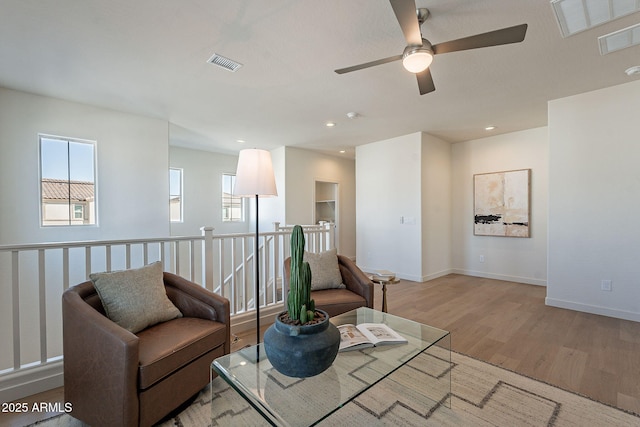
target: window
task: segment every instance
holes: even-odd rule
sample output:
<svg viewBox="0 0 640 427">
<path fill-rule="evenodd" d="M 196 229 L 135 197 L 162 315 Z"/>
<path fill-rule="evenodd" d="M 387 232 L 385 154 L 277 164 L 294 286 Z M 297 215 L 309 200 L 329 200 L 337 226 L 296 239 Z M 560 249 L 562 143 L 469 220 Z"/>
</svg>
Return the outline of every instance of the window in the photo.
<svg viewBox="0 0 640 427">
<path fill-rule="evenodd" d="M 182 195 L 183 191 L 183 170 L 176 168 L 170 168 L 169 172 L 170 186 L 169 190 L 170 218 L 170 222 L 183 222 L 183 199 Z"/>
<path fill-rule="evenodd" d="M 231 174 L 222 174 L 222 220 L 226 222 L 237 222 L 244 221 L 244 206 L 242 198 L 233 196 L 233 189 L 235 185 L 235 175 Z"/>
<path fill-rule="evenodd" d="M 80 204 L 74 204 L 74 219 L 83 219 L 84 217 L 84 206 Z"/>
<path fill-rule="evenodd" d="M 88 141 L 59 137 L 39 135 L 40 151 L 40 172 L 41 226 L 72 225 L 89 225 L 96 224 L 95 147 L 95 141 Z"/>
</svg>

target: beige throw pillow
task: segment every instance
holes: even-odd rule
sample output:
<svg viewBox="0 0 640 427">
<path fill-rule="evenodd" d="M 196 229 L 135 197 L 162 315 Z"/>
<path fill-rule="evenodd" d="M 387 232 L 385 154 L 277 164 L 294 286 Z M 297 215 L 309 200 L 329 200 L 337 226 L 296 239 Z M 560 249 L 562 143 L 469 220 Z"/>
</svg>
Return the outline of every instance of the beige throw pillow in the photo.
<svg viewBox="0 0 640 427">
<path fill-rule="evenodd" d="M 183 315 L 167 297 L 163 281 L 163 268 L 159 261 L 140 268 L 112 272 L 94 273 L 90 274 L 90 278 L 93 282 L 108 317 L 117 324 L 133 333 L 136 333 L 152 325 L 182 316 Z"/>
<path fill-rule="evenodd" d="M 310 266 L 312 278 L 311 286 L 312 290 L 330 289 L 341 288 L 346 288 L 342 281 L 342 277 L 339 268 L 337 253 L 335 248 L 328 251 L 317 253 L 304 252 L 303 260 L 308 262 Z"/>
</svg>

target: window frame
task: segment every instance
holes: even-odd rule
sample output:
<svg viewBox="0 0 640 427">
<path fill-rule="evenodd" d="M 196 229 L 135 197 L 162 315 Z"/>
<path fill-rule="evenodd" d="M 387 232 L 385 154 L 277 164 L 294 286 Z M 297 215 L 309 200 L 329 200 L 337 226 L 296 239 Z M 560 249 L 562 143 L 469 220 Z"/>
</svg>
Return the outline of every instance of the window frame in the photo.
<svg viewBox="0 0 640 427">
<path fill-rule="evenodd" d="M 246 214 L 246 210 L 245 199 L 242 197 L 233 196 L 233 189 L 235 185 L 236 174 L 224 172 L 221 175 L 221 218 L 223 223 L 238 223 L 245 222 Z M 232 213 L 231 216 L 225 215 L 225 210 L 232 212 L 234 207 L 239 205 L 240 210 L 240 214 L 239 218 L 235 218 Z M 229 193 L 225 191 L 225 177 L 231 177 L 231 192 Z M 225 196 L 225 194 L 229 194 L 229 196 Z"/>
<path fill-rule="evenodd" d="M 99 227 L 98 203 L 97 160 L 97 141 L 79 138 L 40 133 L 38 135 L 38 183 L 39 225 L 41 228 L 72 227 Z M 48 179 L 43 176 L 43 140 L 52 140 L 61 142 L 67 144 L 67 175 L 65 179 L 70 185 L 73 180 L 71 178 L 71 173 L 69 149 L 70 144 L 85 144 L 91 146 L 91 164 L 93 191 L 93 198 L 92 202 L 78 201 L 71 200 L 70 196 L 66 202 L 68 214 L 67 223 L 61 223 L 57 224 L 51 223 L 45 224 L 45 203 L 43 203 L 43 179 Z M 93 203 L 93 222 L 84 223 L 84 218 L 86 214 L 87 203 Z M 76 222 L 75 213 L 75 209 L 76 205 L 81 205 L 83 216 L 81 223 Z M 91 221 L 91 216 L 89 216 L 89 221 Z"/>
<path fill-rule="evenodd" d="M 184 168 L 170 167 L 169 170 L 169 215 L 170 223 L 184 223 Z M 171 190 L 171 171 L 178 171 L 180 180 L 179 187 L 179 194 L 176 195 L 179 197 L 179 219 L 172 219 L 171 212 L 171 201 L 174 196 Z"/>
</svg>

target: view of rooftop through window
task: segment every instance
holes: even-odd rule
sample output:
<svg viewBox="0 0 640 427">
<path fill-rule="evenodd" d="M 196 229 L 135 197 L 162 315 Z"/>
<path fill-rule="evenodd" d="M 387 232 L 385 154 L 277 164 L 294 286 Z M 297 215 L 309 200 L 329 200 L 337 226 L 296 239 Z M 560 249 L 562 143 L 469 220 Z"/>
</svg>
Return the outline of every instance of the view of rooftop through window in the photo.
<svg viewBox="0 0 640 427">
<path fill-rule="evenodd" d="M 95 142 L 66 138 L 40 135 L 40 166 L 41 188 L 41 225 L 45 226 L 66 225 L 79 225 L 96 224 L 95 177 Z"/>
</svg>

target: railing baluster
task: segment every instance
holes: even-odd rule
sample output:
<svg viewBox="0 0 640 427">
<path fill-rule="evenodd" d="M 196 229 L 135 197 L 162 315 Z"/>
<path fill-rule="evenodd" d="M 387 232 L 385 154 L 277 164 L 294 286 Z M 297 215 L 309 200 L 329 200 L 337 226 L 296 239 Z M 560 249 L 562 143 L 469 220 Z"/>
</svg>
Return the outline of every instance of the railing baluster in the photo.
<svg viewBox="0 0 640 427">
<path fill-rule="evenodd" d="M 113 247 L 109 244 L 105 246 L 106 266 L 106 271 L 111 271 L 112 253 L 111 248 Z"/>
<path fill-rule="evenodd" d="M 265 295 L 265 301 L 266 303 L 265 286 L 265 280 L 263 268 L 259 268 L 259 281 L 258 294 L 256 298 L 258 306 L 261 307 L 263 306 L 261 299 L 261 295 Z M 261 263 L 263 252 L 261 249 L 260 239 L 259 237 L 257 244 L 257 248 L 254 248 L 254 262 L 262 267 L 262 263 Z M 255 272 L 255 265 L 254 270 Z"/>
<path fill-rule="evenodd" d="M 86 278 L 88 281 L 89 277 L 89 276 L 92 272 L 92 247 L 87 245 L 85 248 L 85 268 Z"/>
<path fill-rule="evenodd" d="M 218 280 L 220 291 L 220 296 L 226 296 L 225 288 L 224 265 L 225 256 L 224 255 L 224 239 L 221 238 L 218 240 L 219 244 L 218 267 Z M 235 307 L 232 307 L 232 310 L 235 314 Z M 233 297 L 232 300 L 233 302 Z"/>
<path fill-rule="evenodd" d="M 12 251 L 12 304 L 13 316 L 12 320 L 13 324 L 13 365 L 15 370 L 20 369 L 21 363 L 20 331 L 20 309 L 19 286 L 20 281 L 19 274 L 19 251 Z"/>
<path fill-rule="evenodd" d="M 232 238 L 231 243 L 231 297 L 235 303 L 235 312 L 237 313 L 246 309 L 245 303 L 241 303 L 240 299 L 239 294 L 241 294 L 243 299 L 246 301 L 246 297 L 245 292 L 238 292 L 238 288 L 239 282 L 237 277 L 236 268 L 236 254 L 237 250 L 236 239 Z M 242 278 L 240 282 L 244 290 L 244 273 L 242 272 Z"/>
<path fill-rule="evenodd" d="M 174 249 L 175 267 L 175 274 L 180 275 L 181 270 L 180 267 L 180 241 L 176 241 L 174 246 L 175 250 Z"/>
<path fill-rule="evenodd" d="M 65 246 L 62 250 L 63 254 L 63 279 L 62 277 L 63 283 L 63 289 L 68 289 L 70 285 L 70 281 L 69 260 L 69 248 Z"/>
<path fill-rule="evenodd" d="M 46 363 L 47 359 L 47 340 L 46 297 L 46 286 L 45 263 L 45 249 L 38 249 L 38 276 L 39 292 L 40 340 L 40 359 L 41 363 Z"/>
<path fill-rule="evenodd" d="M 167 269 L 167 262 L 166 258 L 165 247 L 167 244 L 166 242 L 160 242 L 160 261 L 162 261 L 162 269 L 166 271 Z"/>
<path fill-rule="evenodd" d="M 126 269 L 130 269 L 131 267 L 131 244 L 127 243 L 125 246 L 125 261 Z"/>
<path fill-rule="evenodd" d="M 143 244 L 143 261 L 144 265 L 145 265 L 149 264 L 148 243 L 146 242 L 144 243 Z"/>
<path fill-rule="evenodd" d="M 203 237 L 202 244 L 202 274 L 203 272 L 202 282 L 205 288 L 214 291 L 213 282 L 214 261 L 213 256 L 213 227 L 201 227 L 201 233 Z"/>
<path fill-rule="evenodd" d="M 194 275 L 195 269 L 195 240 L 191 239 L 193 240 L 190 240 L 190 266 L 189 279 L 194 282 L 195 273 Z"/>
<path fill-rule="evenodd" d="M 278 281 L 279 261 L 280 241 L 281 235 L 274 235 L 273 240 L 273 269 L 274 281 L 273 285 L 276 293 L 275 302 L 279 302 L 281 300 L 277 297 Z"/>
</svg>

